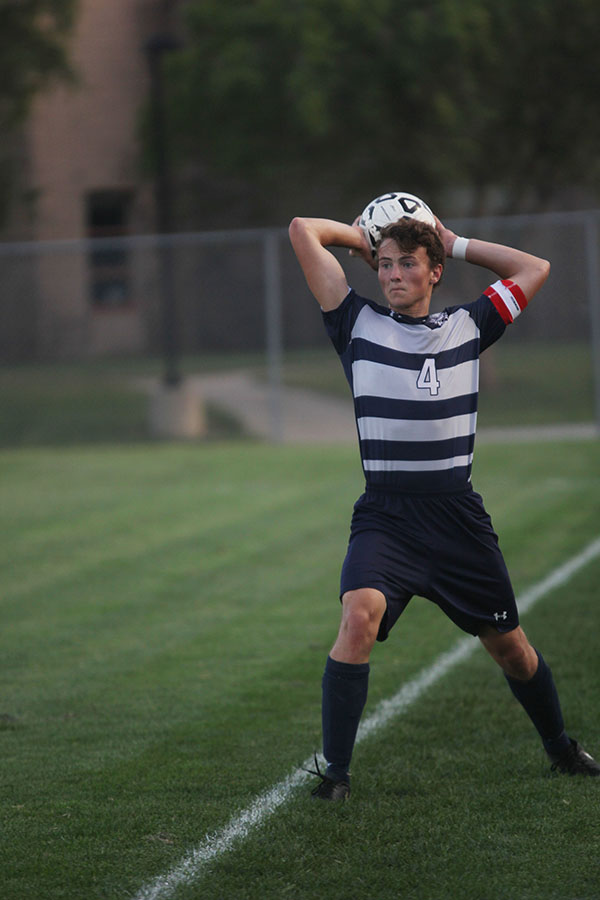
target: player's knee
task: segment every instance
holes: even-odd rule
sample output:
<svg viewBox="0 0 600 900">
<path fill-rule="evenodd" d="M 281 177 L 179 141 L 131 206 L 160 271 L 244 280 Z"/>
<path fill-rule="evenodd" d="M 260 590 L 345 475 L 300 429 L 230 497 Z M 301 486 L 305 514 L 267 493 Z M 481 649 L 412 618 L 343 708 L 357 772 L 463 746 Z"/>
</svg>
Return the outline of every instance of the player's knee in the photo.
<svg viewBox="0 0 600 900">
<path fill-rule="evenodd" d="M 537 667 L 537 655 L 520 629 L 516 629 L 515 632 L 497 636 L 495 640 L 482 640 L 488 650 L 508 676 L 518 680 L 527 681 L 534 675 Z"/>
<path fill-rule="evenodd" d="M 343 618 L 343 627 L 348 633 L 358 637 L 363 637 L 368 638 L 372 629 L 372 617 L 367 609 L 363 607 L 354 607 L 347 611 Z"/>
<path fill-rule="evenodd" d="M 531 677 L 529 656 L 524 647 L 515 647 L 510 649 L 503 655 L 501 664 L 504 671 L 511 677 L 516 679 L 525 681 Z"/>
<path fill-rule="evenodd" d="M 357 637 L 364 636 L 367 640 L 374 639 L 377 633 L 381 619 L 385 610 L 385 600 L 379 592 L 365 590 L 348 592 L 343 599 L 344 606 L 342 622 L 342 627 L 349 633 Z"/>
</svg>

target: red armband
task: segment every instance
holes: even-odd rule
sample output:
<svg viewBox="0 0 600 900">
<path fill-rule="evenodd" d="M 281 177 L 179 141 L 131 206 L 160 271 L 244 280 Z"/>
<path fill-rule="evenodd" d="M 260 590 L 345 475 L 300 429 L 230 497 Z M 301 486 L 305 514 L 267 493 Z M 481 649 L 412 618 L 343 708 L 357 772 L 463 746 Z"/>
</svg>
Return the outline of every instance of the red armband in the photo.
<svg viewBox="0 0 600 900">
<path fill-rule="evenodd" d="M 512 281 L 505 279 L 496 282 L 485 290 L 484 293 L 491 301 L 506 325 L 512 323 L 526 306 L 528 301 L 520 287 Z"/>
</svg>

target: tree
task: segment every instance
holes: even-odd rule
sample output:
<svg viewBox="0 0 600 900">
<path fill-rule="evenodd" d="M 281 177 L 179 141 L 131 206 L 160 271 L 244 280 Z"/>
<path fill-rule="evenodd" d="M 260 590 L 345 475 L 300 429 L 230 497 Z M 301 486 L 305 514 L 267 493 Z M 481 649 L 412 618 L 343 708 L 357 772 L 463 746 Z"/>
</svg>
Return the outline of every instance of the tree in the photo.
<svg viewBox="0 0 600 900">
<path fill-rule="evenodd" d="M 513 208 L 538 207 L 562 185 L 584 181 L 597 188 L 599 173 L 597 154 L 599 118 L 588 113 L 595 108 L 600 88 L 593 43 L 600 28 L 600 5 L 594 0 L 429 0 L 373 0 L 367 7 L 358 0 L 235 0 L 188 0 L 186 7 L 187 48 L 170 62 L 173 127 L 180 158 L 202 162 L 208 179 L 218 172 L 256 186 L 266 198 L 291 194 L 332 199 L 341 213 L 356 208 L 357 198 L 400 186 L 420 193 L 436 204 L 448 185 L 465 187 L 479 211 L 487 209 L 489 188 L 499 187 Z"/>
<path fill-rule="evenodd" d="M 456 96 L 469 85 L 455 87 L 456 80 L 469 82 L 473 73 L 458 64 L 482 24 L 476 0 L 463 0 L 457 8 L 446 0 L 425 0 L 419 4 L 401 0 L 373 0 L 366 16 L 364 4 L 355 0 L 289 0 L 284 5 L 274 0 L 233 0 L 225 5 L 214 0 L 187 3 L 188 48 L 171 61 L 171 81 L 176 137 L 182 157 L 195 157 L 219 172 L 244 176 L 271 194 L 301 182 L 319 196 L 334 189 L 339 197 L 360 195 L 401 183 L 415 189 L 439 187 L 458 174 L 454 166 L 458 150 L 441 154 L 434 150 L 440 127 L 454 143 L 461 110 Z"/>
<path fill-rule="evenodd" d="M 556 200 L 557 192 L 566 187 L 586 185 L 596 197 L 600 182 L 600 163 L 597 150 L 600 139 L 600 118 L 598 111 L 600 92 L 600 72 L 596 63 L 598 34 L 600 30 L 600 5 L 594 0 L 505 0 L 490 5 L 490 24 L 494 42 L 486 47 L 481 59 L 481 108 L 487 92 L 487 109 L 474 130 L 478 152 L 472 155 L 471 169 L 478 183 L 493 186 L 490 170 L 500 176 L 505 189 L 504 207 L 508 210 L 543 209 Z"/>
<path fill-rule="evenodd" d="M 6 213 L 15 163 L 10 140 L 26 116 L 33 98 L 53 78 L 66 78 L 72 76 L 66 48 L 66 39 L 74 18 L 76 0 L 0 0 L 0 12 L 2 24 L 0 31 L 0 128 L 4 137 L 3 149 L 0 153 L 0 216 Z"/>
</svg>

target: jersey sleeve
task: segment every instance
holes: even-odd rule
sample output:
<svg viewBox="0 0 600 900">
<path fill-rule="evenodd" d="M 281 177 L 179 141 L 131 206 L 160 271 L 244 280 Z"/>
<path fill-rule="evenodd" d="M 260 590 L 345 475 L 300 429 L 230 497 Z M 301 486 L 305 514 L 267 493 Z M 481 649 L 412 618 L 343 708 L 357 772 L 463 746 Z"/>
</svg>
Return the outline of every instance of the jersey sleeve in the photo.
<svg viewBox="0 0 600 900">
<path fill-rule="evenodd" d="M 368 301 L 361 297 L 351 288 L 344 300 L 336 309 L 322 312 L 323 318 L 326 330 L 338 354 L 342 356 L 350 343 L 353 327 L 359 312 Z"/>
<path fill-rule="evenodd" d="M 519 286 L 510 280 L 506 279 L 497 281 L 485 290 L 478 300 L 465 307 L 479 328 L 480 334 L 480 353 L 501 337 L 505 330 L 507 325 L 512 323 L 520 314 L 527 304 L 527 299 Z"/>
</svg>

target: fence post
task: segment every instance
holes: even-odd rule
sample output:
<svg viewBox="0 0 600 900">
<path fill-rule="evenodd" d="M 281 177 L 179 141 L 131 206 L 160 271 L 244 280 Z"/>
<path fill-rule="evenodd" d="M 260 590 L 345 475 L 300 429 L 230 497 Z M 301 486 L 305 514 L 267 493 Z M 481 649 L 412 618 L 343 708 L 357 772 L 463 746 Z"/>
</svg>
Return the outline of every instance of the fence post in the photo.
<svg viewBox="0 0 600 900">
<path fill-rule="evenodd" d="M 589 310 L 591 331 L 591 345 L 594 387 L 595 419 L 597 431 L 600 436 L 600 266 L 599 249 L 600 233 L 597 212 L 589 212 L 586 217 L 585 223 Z"/>
<path fill-rule="evenodd" d="M 283 385 L 282 370 L 283 348 L 282 319 L 282 294 L 279 235 L 277 229 L 267 229 L 263 243 L 265 286 L 265 323 L 267 367 L 269 394 L 270 435 L 273 443 L 282 443 L 284 435 L 283 410 Z"/>
</svg>

